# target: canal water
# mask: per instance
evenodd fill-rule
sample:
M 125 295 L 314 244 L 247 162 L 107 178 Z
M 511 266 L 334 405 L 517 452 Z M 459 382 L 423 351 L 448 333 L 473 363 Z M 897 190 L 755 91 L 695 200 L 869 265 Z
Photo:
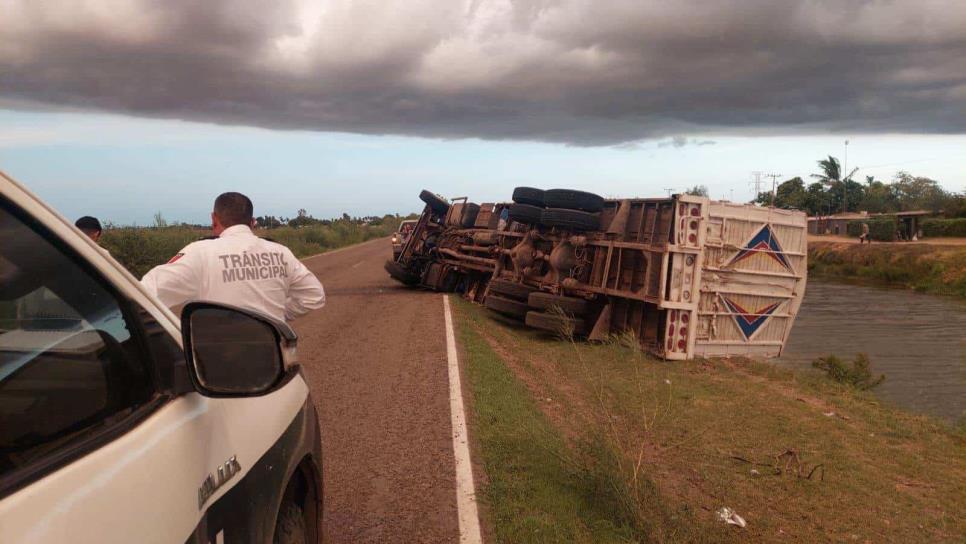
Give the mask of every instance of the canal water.
M 966 301 L 956 298 L 922 294 L 906 290 L 845 284 L 809 279 L 805 297 L 783 355 L 777 362 L 808 369 L 815 358 L 832 354 L 850 361 L 856 353 L 865 353 L 869 356 L 873 373 L 886 375 L 886 381 L 874 390 L 879 398 L 910 411 L 935 415 L 953 422 L 966 415 Z

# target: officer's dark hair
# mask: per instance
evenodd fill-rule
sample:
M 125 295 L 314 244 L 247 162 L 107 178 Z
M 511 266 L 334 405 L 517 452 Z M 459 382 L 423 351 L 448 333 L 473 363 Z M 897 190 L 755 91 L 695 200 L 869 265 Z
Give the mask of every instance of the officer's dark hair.
M 102 232 L 102 228 L 101 224 L 97 218 L 90 216 L 85 216 L 80 218 L 75 222 L 75 226 L 83 232 L 88 233 Z
M 250 227 L 253 217 L 253 205 L 251 200 L 246 196 L 237 192 L 227 192 L 218 196 L 215 201 L 213 211 L 217 214 L 222 225 L 227 228 L 232 226 L 242 224 Z

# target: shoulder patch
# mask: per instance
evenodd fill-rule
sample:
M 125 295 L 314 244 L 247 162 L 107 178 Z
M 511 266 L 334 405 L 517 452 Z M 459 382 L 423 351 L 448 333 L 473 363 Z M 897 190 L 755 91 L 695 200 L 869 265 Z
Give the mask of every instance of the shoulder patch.
M 171 264 L 175 262 L 181 258 L 186 254 L 183 253 L 178 253 L 170 259 L 166 264 Z

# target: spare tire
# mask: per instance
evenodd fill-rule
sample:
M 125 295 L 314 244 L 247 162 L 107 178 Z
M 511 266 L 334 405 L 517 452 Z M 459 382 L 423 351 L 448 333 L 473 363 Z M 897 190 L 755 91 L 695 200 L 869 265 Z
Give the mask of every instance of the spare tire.
M 604 203 L 603 197 L 592 193 L 574 190 L 564 189 L 552 189 L 544 192 L 544 205 L 548 208 L 559 208 L 583 211 L 593 213 L 599 212 L 603 209 Z
M 566 230 L 581 231 L 588 231 L 600 229 L 600 220 L 599 215 L 577 210 L 556 208 L 549 208 L 542 211 L 540 222 L 543 226 L 561 228 Z
M 527 301 L 530 294 L 537 289 L 524 284 L 501 279 L 494 279 L 489 282 L 490 297 L 494 293 L 506 297 L 516 299 L 522 301 Z
M 480 210 L 480 205 L 473 203 L 466 203 L 463 207 L 461 222 L 461 228 L 472 228 L 475 224 L 478 215 Z
M 418 277 L 411 273 L 396 261 L 388 260 L 384 263 L 384 268 L 392 278 L 408 286 L 416 285 L 419 281 Z
M 506 315 L 523 319 L 529 310 L 527 303 L 491 294 L 486 297 L 484 304 L 485 307 L 493 311 Z
M 440 215 L 445 214 L 448 210 L 450 206 L 449 203 L 437 195 L 427 190 L 422 190 L 419 196 L 420 199 L 424 202 L 436 213 Z
M 525 224 L 533 225 L 540 224 L 543 208 L 532 205 L 515 203 L 509 206 L 508 214 L 508 218 L 513 221 Z
M 544 191 L 540 189 L 529 187 L 518 187 L 513 190 L 512 199 L 514 203 L 530 205 L 540 207 L 544 207 Z
M 582 298 L 572 297 L 540 292 L 532 292 L 528 298 L 528 304 L 532 309 L 543 310 L 549 310 L 554 307 L 558 308 L 568 315 L 576 316 L 580 316 L 585 314 L 589 306 L 589 302 Z
M 580 318 L 571 318 L 535 311 L 528 311 L 525 317 L 525 324 L 533 328 L 543 330 L 563 336 L 569 329 L 573 334 L 582 335 L 587 333 L 587 329 L 586 322 Z

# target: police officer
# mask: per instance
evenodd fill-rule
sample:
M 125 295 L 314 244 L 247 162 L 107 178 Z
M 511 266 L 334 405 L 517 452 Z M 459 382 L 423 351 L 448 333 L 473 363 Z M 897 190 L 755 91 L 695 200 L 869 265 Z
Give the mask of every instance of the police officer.
M 253 204 L 249 198 L 237 192 L 226 192 L 217 197 L 211 217 L 215 238 L 192 243 L 185 247 L 165 264 L 153 268 L 142 278 L 142 284 L 166 305 L 172 308 L 194 299 L 218 302 L 261 312 L 279 319 L 290 320 L 325 305 L 325 295 L 321 283 L 285 246 L 259 238 L 252 232 L 253 220 Z

